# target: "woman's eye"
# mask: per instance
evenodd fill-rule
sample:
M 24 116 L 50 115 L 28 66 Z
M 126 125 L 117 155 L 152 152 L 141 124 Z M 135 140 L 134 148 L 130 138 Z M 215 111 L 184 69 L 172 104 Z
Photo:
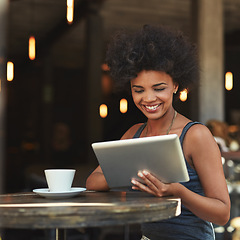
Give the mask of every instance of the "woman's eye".
M 142 90 L 135 90 L 135 93 L 142 93 L 144 91 Z
M 154 90 L 156 91 L 162 91 L 166 88 L 158 88 L 156 89 Z

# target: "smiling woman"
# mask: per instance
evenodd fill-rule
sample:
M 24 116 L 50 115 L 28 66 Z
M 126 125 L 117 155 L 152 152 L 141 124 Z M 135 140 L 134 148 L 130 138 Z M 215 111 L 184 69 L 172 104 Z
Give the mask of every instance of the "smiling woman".
M 149 119 L 156 119 L 160 118 L 170 109 L 169 106 L 171 106 L 173 98 L 173 93 L 177 91 L 178 87 L 178 83 L 173 83 L 171 76 L 164 72 L 152 71 L 146 71 L 144 70 L 139 73 L 137 77 L 131 80 L 132 97 L 135 104 L 143 113 Z
M 124 86 L 130 87 L 133 100 L 136 106 L 147 118 L 147 122 L 136 124 L 126 131 L 121 139 L 127 139 L 172 134 L 178 134 L 184 154 L 187 168 L 190 178 L 190 182 L 165 184 L 150 172 L 144 169 L 139 169 L 138 176 L 141 180 L 132 178 L 132 189 L 149 193 L 157 197 L 172 196 L 181 198 L 182 206 L 180 216 L 171 219 L 158 222 L 142 224 L 143 239 L 193 240 L 213 240 L 215 235 L 211 224 L 226 225 L 230 215 L 230 201 L 222 166 L 220 151 L 212 135 L 206 126 L 197 122 L 193 122 L 181 114 L 176 112 L 172 105 L 174 94 L 185 89 L 189 90 L 198 79 L 198 69 L 196 53 L 196 48 L 179 32 L 175 32 L 163 27 L 144 26 L 141 30 L 132 34 L 120 33 L 115 36 L 108 49 L 106 60 L 110 69 L 110 73 L 116 82 L 118 88 Z M 106 191 L 110 188 L 99 165 L 87 179 L 86 187 L 90 190 Z

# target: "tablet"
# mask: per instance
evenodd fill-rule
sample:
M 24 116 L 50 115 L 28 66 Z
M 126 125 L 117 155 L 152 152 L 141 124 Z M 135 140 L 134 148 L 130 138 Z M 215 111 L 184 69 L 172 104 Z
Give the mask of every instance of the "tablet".
M 178 135 L 174 134 L 165 135 L 131 139 L 111 141 L 93 143 L 92 146 L 93 150 L 102 169 L 103 173 L 110 188 L 127 187 L 132 186 L 131 181 L 132 178 L 138 178 L 137 175 L 138 171 L 143 170 L 147 170 L 154 175 L 164 183 L 183 182 L 189 181 L 189 177 L 182 149 Z

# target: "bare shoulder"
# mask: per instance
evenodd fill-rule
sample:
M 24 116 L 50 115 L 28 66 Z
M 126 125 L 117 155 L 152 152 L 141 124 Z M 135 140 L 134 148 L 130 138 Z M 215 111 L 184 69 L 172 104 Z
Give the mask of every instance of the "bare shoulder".
M 201 167 L 202 170 L 202 166 L 207 165 L 205 166 L 210 166 L 210 161 L 214 165 L 217 161 L 219 164 L 221 160 L 221 156 L 219 148 L 213 136 L 207 127 L 201 124 L 194 124 L 194 125 L 190 127 L 185 136 L 183 143 L 183 148 L 186 159 L 192 167 L 198 171 L 199 172 Z
M 195 125 L 191 126 L 189 130 L 188 130 L 184 139 L 184 146 L 188 148 L 188 146 L 192 148 L 190 149 L 194 149 L 200 151 L 203 149 L 211 148 L 212 147 L 216 147 L 217 145 L 212 134 L 208 128 L 205 125 L 201 124 L 193 124 Z
M 133 138 L 134 135 L 137 131 L 143 124 L 144 123 L 139 123 L 137 124 L 136 124 L 129 128 L 122 137 L 121 139 L 129 139 Z
M 190 139 L 195 140 L 199 139 L 202 140 L 206 138 L 213 138 L 213 137 L 210 131 L 205 125 L 201 124 L 195 124 L 191 126 L 188 131 L 186 135 L 187 135 L 187 138 L 192 138 Z

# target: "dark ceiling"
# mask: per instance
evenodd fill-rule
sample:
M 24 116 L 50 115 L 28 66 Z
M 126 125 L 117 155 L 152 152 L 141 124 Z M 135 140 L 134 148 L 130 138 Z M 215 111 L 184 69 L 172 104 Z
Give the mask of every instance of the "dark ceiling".
M 8 59 L 17 62 L 25 62 L 28 56 L 28 39 L 31 33 L 36 36 L 37 48 L 37 59 L 47 51 L 51 51 L 52 57 L 56 65 L 75 67 L 83 66 L 84 58 L 85 24 L 86 15 L 93 11 L 97 11 L 102 16 L 103 24 L 103 35 L 106 41 L 108 40 L 113 31 L 122 27 L 132 29 L 140 27 L 145 24 L 165 24 L 182 30 L 188 33 L 190 32 L 191 14 L 191 0 L 124 0 L 75 0 L 74 24 L 68 25 L 66 21 L 66 1 L 60 0 L 11 0 L 9 7 L 8 49 L 7 53 Z M 223 0 L 224 10 L 224 30 L 226 43 L 238 45 L 240 38 L 240 0 Z

